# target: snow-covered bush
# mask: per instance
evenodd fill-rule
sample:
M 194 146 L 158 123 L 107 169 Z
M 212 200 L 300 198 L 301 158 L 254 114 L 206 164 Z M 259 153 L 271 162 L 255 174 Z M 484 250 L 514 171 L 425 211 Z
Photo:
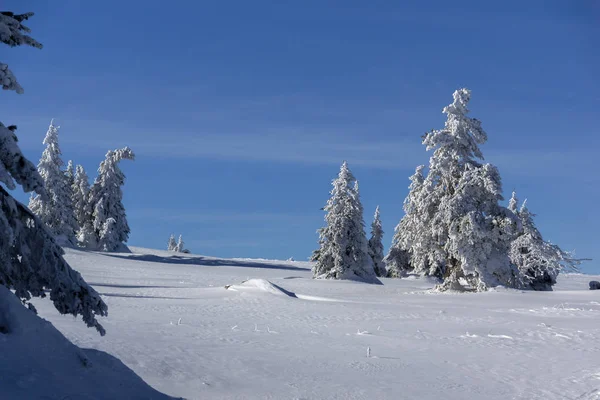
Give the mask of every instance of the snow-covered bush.
M 520 270 L 523 286 L 535 290 L 551 290 L 560 272 L 564 270 L 576 271 L 581 261 L 574 258 L 571 253 L 564 251 L 558 246 L 544 240 L 541 234 L 533 222 L 534 215 L 527 209 L 527 201 L 525 200 L 520 209 L 516 213 L 520 221 L 521 228 L 518 236 L 512 241 L 510 251 L 510 258 L 512 262 Z M 516 208 L 517 199 L 514 192 L 508 207 L 512 210 Z
M 47 195 L 43 197 L 39 195 L 32 196 L 29 203 L 30 210 L 37 215 L 55 236 L 60 243 L 69 244 L 75 244 L 75 232 L 77 225 L 74 213 L 72 199 L 72 188 L 70 182 L 69 171 L 63 171 L 64 162 L 61 158 L 61 152 L 58 141 L 59 128 L 51 121 L 43 143 L 46 147 L 42 154 L 37 169 L 43 180 Z M 72 163 L 71 165 L 71 178 L 72 176 Z
M 318 230 L 320 236 L 319 241 L 320 247 L 312 256 L 316 261 L 313 267 L 313 278 L 332 279 L 345 279 L 358 280 L 373 283 L 379 283 L 376 277 L 372 259 L 368 253 L 368 245 L 364 229 L 363 214 L 363 208 L 360 201 L 357 181 L 349 169 L 345 161 L 341 167 L 338 177 L 332 182 L 333 186 L 331 197 L 324 208 L 326 212 L 325 220 L 326 226 Z
M 62 256 L 63 252 L 39 218 L 9 195 L 7 191 L 0 187 L 0 284 L 14 291 L 16 296 L 25 302 L 33 296 L 45 297 L 47 290 L 56 309 L 63 314 L 81 315 L 88 326 L 94 327 L 103 335 L 105 331 L 95 317 L 107 315 L 107 307 L 96 291 L 85 282 L 79 273 L 71 269 Z M 25 192 L 35 191 L 45 200 L 46 193 L 43 180 L 33 164 L 25 158 L 17 144 L 16 126 L 7 127 L 0 122 L 0 181 L 9 189 L 13 189 L 20 184 Z M 30 31 L 20 23 L 34 15 L 30 13 L 17 15 L 7 12 L 0 12 L 0 41 L 11 46 L 28 45 L 41 48 L 40 44 L 25 34 Z M 4 89 L 16 91 L 22 93 L 22 88 L 4 64 L 0 64 L 0 80 Z M 29 308 L 34 309 L 30 303 Z
M 126 147 L 121 149 L 108 151 L 98 170 L 98 175 L 90 190 L 89 201 L 89 206 L 92 210 L 92 218 L 93 236 L 88 245 L 92 247 L 96 246 L 100 249 L 106 251 L 116 251 L 127 242 L 130 232 L 122 200 L 123 194 L 121 188 L 125 181 L 125 177 L 119 166 L 119 162 L 124 159 L 133 160 L 135 155 L 130 148 Z
M 375 212 L 373 221 L 371 227 L 371 236 L 368 242 L 368 251 L 373 263 L 375 272 L 378 277 L 385 277 L 387 273 L 385 265 L 383 261 L 384 255 L 383 256 L 384 248 L 382 242 L 384 232 L 381 223 L 379 206 L 377 206 Z

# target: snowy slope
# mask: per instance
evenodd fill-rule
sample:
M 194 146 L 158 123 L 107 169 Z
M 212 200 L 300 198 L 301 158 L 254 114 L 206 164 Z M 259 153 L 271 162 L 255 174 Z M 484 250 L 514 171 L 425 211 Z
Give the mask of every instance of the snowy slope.
M 3 286 L 0 287 L 0 399 L 114 399 L 118 398 L 137 399 L 166 399 L 171 398 L 154 390 L 116 358 L 103 352 L 91 349 L 80 349 L 71 343 L 47 321 L 40 318 L 21 305 L 19 299 Z
M 384 286 L 348 282 L 311 280 L 310 263 L 239 259 L 227 260 L 135 248 L 132 254 L 104 254 L 67 250 L 66 258 L 103 296 L 109 307 L 109 317 L 102 322 L 108 332 L 104 338 L 71 317 L 58 315 L 49 302 L 42 300 L 35 302 L 39 312 L 78 346 L 106 351 L 118 358 L 153 387 L 161 392 L 190 399 L 533 399 L 600 399 L 600 291 L 587 291 L 590 275 L 562 275 L 556 291 L 546 293 L 503 290 L 478 294 L 436 294 L 427 292 L 434 284 L 423 279 L 383 280 Z

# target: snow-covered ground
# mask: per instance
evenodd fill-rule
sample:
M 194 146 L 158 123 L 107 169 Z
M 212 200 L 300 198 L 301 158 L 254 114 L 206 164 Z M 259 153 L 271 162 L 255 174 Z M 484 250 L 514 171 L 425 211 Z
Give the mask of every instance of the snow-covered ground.
M 71 317 L 59 315 L 47 299 L 34 301 L 40 313 L 78 346 L 112 353 L 159 392 L 191 399 L 481 399 L 600 399 L 600 291 L 588 291 L 588 280 L 600 278 L 586 275 L 562 275 L 554 292 L 527 292 L 503 290 L 477 294 L 428 293 L 434 283 L 421 279 L 382 279 L 383 285 L 370 285 L 353 282 L 311 280 L 310 263 L 239 259 L 227 260 L 135 248 L 132 254 L 106 254 L 67 250 L 66 259 L 102 294 L 109 307 L 109 317 L 102 321 L 108 333 L 104 338 Z

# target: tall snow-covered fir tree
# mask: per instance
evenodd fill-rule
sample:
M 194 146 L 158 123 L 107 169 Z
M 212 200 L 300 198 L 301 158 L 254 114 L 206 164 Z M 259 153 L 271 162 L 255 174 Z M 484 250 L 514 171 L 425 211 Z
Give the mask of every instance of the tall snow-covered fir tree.
M 32 196 L 29 203 L 29 208 L 44 222 L 60 243 L 69 244 L 74 244 L 76 225 L 73 208 L 71 190 L 66 173 L 62 170 L 64 163 L 61 158 L 61 152 L 58 141 L 59 127 L 54 125 L 52 120 L 43 142 L 46 147 L 43 152 L 37 168 L 39 173 L 44 181 L 47 197 L 43 197 L 39 195 Z
M 492 286 L 503 285 L 513 287 L 518 285 L 518 271 L 511 265 L 508 255 L 511 241 L 517 233 L 518 223 L 513 213 L 499 204 L 502 199 L 502 189 L 500 176 L 496 167 L 490 164 L 482 164 L 477 160 L 483 160 L 483 155 L 478 146 L 487 142 L 487 136 L 478 119 L 468 117 L 468 105 L 471 94 L 466 88 L 453 92 L 454 101 L 442 111 L 448 116 L 444 129 L 432 131 L 426 135 L 423 141 L 428 150 L 433 150 L 425 185 L 430 186 L 433 197 L 439 199 L 439 205 L 432 219 L 430 227 L 432 233 L 445 252 L 445 267 L 443 288 L 463 288 L 462 280 L 477 290 L 483 290 Z
M 368 253 L 368 243 L 366 237 L 362 212 L 363 208 L 360 199 L 357 182 L 345 161 L 341 167 L 338 177 L 332 183 L 333 187 L 330 198 L 324 208 L 326 212 L 325 220 L 326 226 L 318 230 L 320 235 L 319 242 L 320 248 L 314 253 L 313 257 L 316 261 L 313 267 L 313 277 L 323 279 L 344 279 L 357 280 L 372 283 L 380 283 L 376 277 L 372 259 Z
M 527 209 L 527 201 L 525 200 L 517 214 L 521 223 L 521 229 L 517 238 L 511 242 L 510 257 L 521 273 L 523 287 L 535 290 L 551 290 L 559 273 L 564 270 L 577 271 L 582 260 L 575 259 L 571 253 L 564 251 L 558 246 L 544 240 L 541 234 L 535 225 L 533 219 L 534 215 Z M 516 208 L 516 196 L 514 192 L 509 207 Z
M 168 246 L 167 250 L 170 251 L 176 251 L 177 245 L 177 243 L 173 234 L 171 234 L 168 241 Z
M 40 219 L 23 205 L 14 199 L 4 188 L 0 186 L 0 284 L 14 291 L 15 295 L 25 302 L 33 296 L 45 298 L 47 290 L 56 309 L 63 314 L 81 315 L 88 326 L 94 327 L 103 335 L 105 331 L 95 317 L 107 315 L 107 307 L 96 291 L 85 282 L 79 273 L 73 270 L 63 258 L 63 250 L 57 245 L 52 236 Z M 35 191 L 42 197 L 46 196 L 43 180 L 33 164 L 24 157 L 17 143 L 16 126 L 6 126 L 0 122 L 0 182 L 8 189 L 15 189 L 19 184 L 25 192 Z M 26 34 L 31 31 L 21 24 L 34 14 L 30 13 L 18 15 L 6 11 L 0 13 L 0 42 L 13 46 L 28 45 L 41 49 L 42 45 Z M 24 92 L 15 77 L 5 64 L 0 63 L 0 82 L 4 90 L 13 90 L 19 93 Z M 0 316 L 0 331 L 10 334 L 13 327 L 5 325 L 11 319 Z M 30 303 L 29 308 L 36 310 Z
M 90 185 L 88 176 L 81 164 L 76 166 L 74 180 L 72 186 L 72 200 L 75 218 L 79 228 L 76 234 L 76 238 L 79 245 L 87 248 L 91 240 L 93 242 L 94 233 L 92 217 L 93 211 L 89 200 L 90 190 Z
M 92 219 L 92 224 L 94 232 L 93 243 L 88 244 L 105 251 L 116 251 L 126 243 L 130 232 L 122 199 L 123 195 L 121 187 L 125 184 L 125 177 L 118 165 L 122 159 L 134 160 L 134 154 L 130 148 L 126 147 L 121 149 L 108 151 L 98 170 L 98 175 L 90 191 L 89 201 L 93 210 Z
M 371 225 L 371 236 L 368 242 L 368 251 L 373 263 L 375 272 L 378 277 L 383 277 L 387 276 L 386 266 L 383 261 L 384 255 L 384 248 L 382 242 L 384 232 L 381 223 L 379 206 L 377 206 L 375 212 L 373 221 Z
M 509 257 L 510 243 L 517 233 L 518 223 L 513 213 L 499 204 L 502 199 L 502 189 L 500 176 L 496 167 L 490 164 L 482 164 L 483 156 L 479 146 L 488 140 L 479 120 L 468 117 L 468 105 L 471 94 L 467 88 L 454 91 L 452 103 L 442 110 L 447 117 L 444 129 L 434 130 L 424 135 L 423 144 L 434 153 L 430 159 L 428 174 L 420 185 L 423 192 L 409 200 L 409 207 L 416 207 L 416 225 L 409 221 L 400 224 L 403 246 L 410 254 L 412 268 L 417 272 L 443 277 L 443 283 L 438 286 L 439 290 L 455 289 L 462 290 L 468 287 L 477 290 L 484 290 L 492 286 L 503 285 L 513 287 L 519 284 L 519 272 L 511 263 Z

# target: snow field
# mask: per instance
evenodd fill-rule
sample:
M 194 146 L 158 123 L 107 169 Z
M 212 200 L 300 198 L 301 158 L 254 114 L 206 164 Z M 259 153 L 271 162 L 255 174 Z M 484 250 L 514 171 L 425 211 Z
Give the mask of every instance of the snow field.
M 109 307 L 109 316 L 102 321 L 108 333 L 103 338 L 71 317 L 58 315 L 47 300 L 36 301 L 38 311 L 79 347 L 100 349 L 114 355 L 156 389 L 166 394 L 193 399 L 414 399 L 478 399 L 593 399 L 600 387 L 600 369 L 598 365 L 600 300 L 598 292 L 586 290 L 590 275 L 562 275 L 554 292 L 525 292 L 503 289 L 478 294 L 430 293 L 434 283 L 425 279 L 383 279 L 384 286 L 345 281 L 312 280 L 309 263 L 237 259 L 227 260 L 195 256 L 176 256 L 167 252 L 133 248 L 133 254 L 104 254 L 67 250 L 66 259 L 102 294 Z

